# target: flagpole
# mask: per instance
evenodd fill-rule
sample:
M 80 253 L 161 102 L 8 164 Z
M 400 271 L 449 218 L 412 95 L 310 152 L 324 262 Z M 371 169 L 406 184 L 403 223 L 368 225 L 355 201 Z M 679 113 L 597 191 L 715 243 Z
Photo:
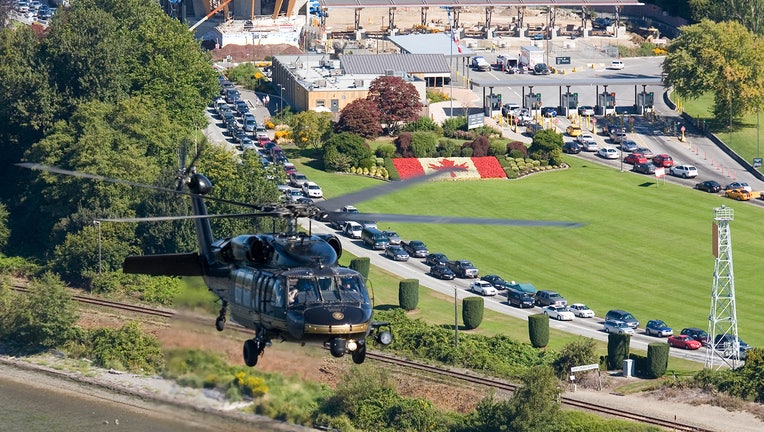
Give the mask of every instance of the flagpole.
M 455 37 L 453 25 L 451 19 L 451 7 L 447 7 L 447 11 L 449 26 L 451 31 L 450 46 L 450 82 L 450 107 L 449 118 L 453 116 L 453 68 L 454 68 L 453 64 L 454 60 L 453 53 L 454 37 Z

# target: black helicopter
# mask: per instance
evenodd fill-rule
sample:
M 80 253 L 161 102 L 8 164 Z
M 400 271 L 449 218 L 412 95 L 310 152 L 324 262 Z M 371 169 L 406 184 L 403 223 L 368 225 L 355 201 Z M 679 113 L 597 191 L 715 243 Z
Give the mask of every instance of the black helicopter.
M 306 233 L 297 231 L 297 220 L 302 217 L 325 222 L 356 219 L 386 221 L 572 227 L 580 224 L 567 222 L 357 213 L 353 214 L 328 210 L 370 199 L 429 179 L 442 173 L 436 173 L 401 182 L 388 182 L 377 187 L 312 204 L 282 203 L 260 205 L 232 202 L 241 206 L 256 209 L 256 213 L 228 215 L 207 214 L 205 199 L 233 202 L 205 196 L 212 190 L 212 182 L 193 167 L 179 172 L 177 189 L 157 187 L 31 163 L 20 163 L 24 168 L 148 188 L 190 196 L 194 215 L 101 220 L 117 222 L 137 222 L 184 219 L 194 219 L 199 251 L 189 253 L 128 256 L 122 265 L 125 273 L 168 276 L 202 276 L 207 286 L 223 303 L 214 326 L 219 331 L 223 331 L 229 314 L 234 321 L 256 331 L 255 336 L 243 344 L 243 357 L 247 366 L 255 366 L 266 348 L 275 339 L 303 342 L 316 341 L 322 343 L 337 358 L 349 353 L 356 364 L 364 363 L 369 336 L 383 345 L 389 345 L 393 339 L 389 323 L 374 321 L 372 315 L 373 306 L 363 277 L 359 272 L 337 265 L 343 249 L 337 236 Z M 234 237 L 214 239 L 209 219 L 220 217 L 276 217 L 288 219 L 288 230 L 283 233 L 238 235 Z

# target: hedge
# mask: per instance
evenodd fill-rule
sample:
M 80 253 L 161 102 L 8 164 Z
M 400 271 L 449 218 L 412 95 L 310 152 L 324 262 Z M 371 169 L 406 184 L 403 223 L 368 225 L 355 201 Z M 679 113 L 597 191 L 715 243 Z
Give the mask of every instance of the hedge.
M 658 378 L 662 376 L 666 373 L 668 363 L 669 351 L 669 345 L 666 343 L 648 343 L 647 360 L 647 365 L 646 376 L 649 378 Z
M 528 317 L 529 336 L 532 346 L 536 348 L 542 348 L 547 346 L 549 341 L 549 317 L 545 314 L 535 314 Z
M 470 296 L 463 299 L 462 306 L 462 315 L 464 326 L 468 329 L 475 329 L 482 323 L 484 308 L 484 299 L 481 297 Z
M 628 358 L 629 353 L 630 335 L 622 334 L 608 334 L 608 356 L 607 358 L 608 370 L 616 370 L 621 368 L 624 359 Z
M 419 293 L 419 279 L 404 279 L 399 282 L 399 290 L 398 294 L 399 300 L 399 306 L 406 311 L 410 311 L 416 309 L 418 305 Z

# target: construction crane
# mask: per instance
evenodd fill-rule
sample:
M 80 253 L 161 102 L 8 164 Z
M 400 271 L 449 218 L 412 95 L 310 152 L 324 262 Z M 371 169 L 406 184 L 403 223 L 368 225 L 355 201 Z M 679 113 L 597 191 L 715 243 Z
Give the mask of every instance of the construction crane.
M 190 31 L 193 31 L 199 26 L 207 20 L 213 15 L 228 5 L 232 0 L 225 0 L 218 6 L 211 11 L 203 18 L 189 28 Z M 253 11 L 254 9 L 254 3 L 253 5 Z

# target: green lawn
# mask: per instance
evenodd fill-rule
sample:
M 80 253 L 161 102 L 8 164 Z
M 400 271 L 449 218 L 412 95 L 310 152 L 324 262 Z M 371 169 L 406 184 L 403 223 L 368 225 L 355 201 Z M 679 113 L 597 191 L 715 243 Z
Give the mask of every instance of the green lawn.
M 405 238 L 424 240 L 431 250 L 446 253 L 450 258 L 470 258 L 481 270 L 481 274 L 496 273 L 508 279 L 534 283 L 538 289 L 558 290 L 571 302 L 585 302 L 601 315 L 610 308 L 621 308 L 631 311 L 642 322 L 655 318 L 663 319 L 677 329 L 687 326 L 707 327 L 714 262 L 711 249 L 713 209 L 725 204 L 735 210 L 735 220 L 731 223 L 740 337 L 755 345 L 764 345 L 764 320 L 759 313 L 756 290 L 759 283 L 758 266 L 764 253 L 762 210 L 755 206 L 669 184 L 655 185 L 655 178 L 615 170 L 570 157 L 571 169 L 531 176 L 512 181 L 431 182 L 356 205 L 363 211 L 391 213 L 562 220 L 581 222 L 586 226 L 574 229 L 412 224 L 399 224 L 392 227 Z M 328 198 L 377 183 L 373 180 L 326 173 L 302 165 L 299 169 L 320 184 Z M 493 319 L 499 329 L 515 328 L 519 339 L 526 340 L 525 325 L 516 325 L 507 317 L 489 317 L 483 331 L 490 332 Z M 452 322 L 446 304 L 441 312 L 427 311 L 428 319 L 441 316 L 444 323 Z M 378 292 L 382 286 L 398 284 L 393 280 L 374 283 Z M 387 302 L 398 304 L 394 290 Z M 423 305 L 432 300 L 422 298 Z

